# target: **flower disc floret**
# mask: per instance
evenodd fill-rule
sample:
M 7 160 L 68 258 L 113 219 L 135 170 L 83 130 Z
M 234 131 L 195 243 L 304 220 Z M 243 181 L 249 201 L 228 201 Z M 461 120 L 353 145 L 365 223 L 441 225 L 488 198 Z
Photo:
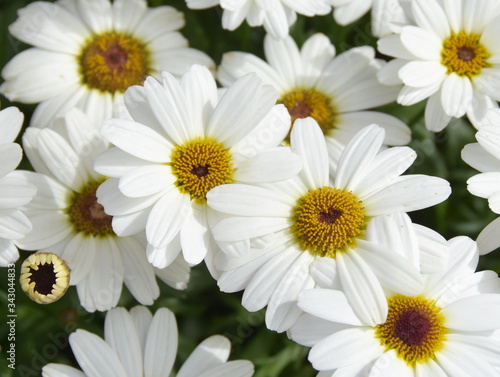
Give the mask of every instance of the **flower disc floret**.
M 322 130 L 324 134 L 335 126 L 335 116 L 336 112 L 335 107 L 331 98 L 323 93 L 314 89 L 305 89 L 299 88 L 285 93 L 278 101 L 278 103 L 282 103 L 288 110 L 292 119 L 292 124 L 296 119 L 300 119 L 310 117 L 314 118 Z
M 444 317 L 440 312 L 442 309 L 435 305 L 435 301 L 421 296 L 411 297 L 398 295 L 388 299 L 388 305 L 389 309 L 386 322 L 377 326 L 375 330 L 376 336 L 387 351 L 394 349 L 397 355 L 405 361 L 408 365 L 413 366 L 417 363 L 422 363 L 434 357 L 435 353 L 441 349 L 442 345 L 445 340 L 446 330 L 444 326 Z
M 135 38 L 118 32 L 109 32 L 95 36 L 85 45 L 79 58 L 79 63 L 84 84 L 91 88 L 107 92 L 124 92 L 129 86 L 136 85 L 142 85 L 145 79 L 150 73 L 150 55 L 145 45 Z
M 460 76 L 466 76 L 470 78 L 480 74 L 482 69 L 489 66 L 488 61 L 490 55 L 485 47 L 479 42 L 481 36 L 477 34 L 468 34 L 462 31 L 457 34 L 453 34 L 448 38 L 443 41 L 443 48 L 441 52 L 442 59 L 442 63 L 447 69 L 447 74 L 455 73 Z
M 213 188 L 220 185 L 232 183 L 234 170 L 231 155 L 228 150 L 222 144 L 211 138 L 197 138 L 175 148 L 171 156 L 171 165 L 173 174 L 177 177 L 176 184 L 181 192 L 190 195 L 191 199 L 204 203 L 206 200 L 206 194 Z
M 74 193 L 71 203 L 67 210 L 67 212 L 76 232 L 82 232 L 94 236 L 100 236 L 113 235 L 115 234 L 112 228 L 112 216 L 106 214 L 102 205 L 97 202 L 96 192 L 101 182 L 99 181 L 92 181 L 85 186 L 80 192 Z
M 356 239 L 366 227 L 366 218 L 361 201 L 353 194 L 336 188 L 326 186 L 308 192 L 299 199 L 294 210 L 292 231 L 302 248 L 317 256 L 326 256 L 334 258 L 337 252 L 342 251 L 354 244 Z

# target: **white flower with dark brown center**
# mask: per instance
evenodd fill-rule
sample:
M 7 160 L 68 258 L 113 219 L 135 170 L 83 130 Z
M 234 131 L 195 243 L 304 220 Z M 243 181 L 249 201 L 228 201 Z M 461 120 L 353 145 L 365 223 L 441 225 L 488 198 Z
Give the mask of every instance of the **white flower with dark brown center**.
M 483 119 L 488 108 L 497 107 L 496 101 L 500 98 L 500 45 L 497 39 L 500 10 L 500 2 L 493 0 L 462 0 L 441 2 L 436 0 L 417 0 L 411 2 L 407 8 L 409 17 L 414 22 L 394 29 L 397 33 L 386 36 L 378 41 L 378 48 L 381 53 L 397 58 L 388 63 L 379 73 L 379 79 L 386 84 L 404 83 L 398 97 L 398 102 L 403 105 L 412 105 L 428 98 L 425 113 L 426 127 L 432 131 L 440 131 L 445 128 L 452 117 L 461 117 L 466 114 L 474 125 L 479 125 Z
M 445 256 L 445 263 L 431 274 L 424 274 L 424 284 L 413 297 L 386 291 L 387 314 L 377 323 L 369 324 L 354 312 L 342 291 L 330 289 L 314 289 L 303 292 L 299 297 L 298 304 L 305 312 L 290 331 L 291 338 L 301 344 L 312 347 L 308 357 L 315 369 L 322 371 L 319 375 L 323 377 L 344 376 L 416 376 L 420 377 L 499 376 L 500 341 L 492 336 L 494 331 L 500 329 L 500 279 L 495 271 L 475 272 L 479 258 L 476 244 L 467 237 L 456 237 L 448 242 L 449 252 Z M 403 248 L 418 246 L 413 242 L 399 245 Z M 394 238 L 394 233 L 387 236 Z
M 219 335 L 210 336 L 198 345 L 179 369 L 173 372 L 178 346 L 178 333 L 176 320 L 174 314 L 166 308 L 159 308 L 154 315 L 144 306 L 137 306 L 128 311 L 123 308 L 114 308 L 107 313 L 104 326 L 104 339 L 81 328 L 69 336 L 69 343 L 79 365 L 83 371 L 63 364 L 47 364 L 42 368 L 42 377 L 103 377 L 118 376 L 141 377 L 175 376 L 180 377 L 252 377 L 254 370 L 252 363 L 246 360 L 236 360 L 228 361 L 231 345 L 226 337 Z
M 488 199 L 488 203 L 491 210 L 496 214 L 500 214 L 500 132 L 499 128 L 500 124 L 500 109 L 490 109 L 487 114 L 486 121 L 476 134 L 476 138 L 478 142 L 466 145 L 461 152 L 462 158 L 465 162 L 480 172 L 467 180 L 467 188 L 472 194 L 482 198 Z M 487 225 L 479 234 L 477 240 L 479 249 L 481 254 L 486 254 L 500 247 L 500 216 Z
M 275 105 L 277 94 L 273 87 L 263 85 L 256 75 L 250 74 L 238 80 L 219 97 L 215 81 L 206 67 L 194 66 L 178 81 L 170 74 L 164 72 L 162 84 L 151 77 L 147 79 L 143 87 L 132 87 L 126 94 L 126 102 L 134 121 L 115 119 L 104 121 L 101 127 L 101 134 L 116 147 L 97 157 L 95 167 L 97 171 L 113 178 L 101 186 L 97 192 L 98 199 L 108 213 L 114 216 L 112 225 L 118 235 L 145 229 L 148 242 L 148 257 L 153 266 L 166 267 L 181 253 L 192 266 L 205 261 L 212 274 L 217 275 L 210 260 L 218 249 L 213 240 L 210 229 L 218 215 L 206 205 L 206 195 L 213 188 L 223 184 L 280 181 L 297 174 L 302 165 L 300 158 L 286 147 L 279 147 L 290 126 L 290 118 L 283 105 Z
M 330 0 L 186 0 L 187 6 L 192 9 L 204 9 L 219 5 L 223 8 L 222 23 L 223 29 L 234 30 L 239 27 L 245 19 L 250 26 L 264 26 L 265 30 L 276 38 L 283 38 L 288 35 L 289 28 L 296 20 L 298 14 L 310 17 L 317 15 L 325 15 L 331 11 Z
M 375 57 L 375 50 L 368 46 L 353 48 L 335 57 L 335 48 L 325 35 L 318 33 L 308 38 L 300 50 L 290 35 L 281 41 L 268 36 L 264 40 L 264 49 L 267 62 L 250 53 L 240 52 L 231 52 L 224 54 L 221 64 L 218 69 L 218 80 L 225 86 L 231 85 L 237 78 L 250 72 L 255 72 L 265 83 L 273 86 L 279 93 L 277 102 L 285 105 L 293 120 L 309 117 L 314 118 L 320 126 L 325 136 L 333 166 L 338 159 L 344 147 L 361 128 L 370 124 L 378 124 L 386 130 L 384 144 L 389 145 L 405 145 L 411 141 L 411 131 L 402 121 L 395 117 L 381 112 L 368 110 L 395 101 L 400 86 L 388 86 L 380 84 L 376 76 L 383 63 Z
M 184 26 L 183 14 L 170 6 L 148 8 L 146 0 L 118 0 L 111 2 L 107 0 L 61 0 L 54 3 L 37 1 L 18 11 L 19 17 L 9 28 L 10 34 L 33 47 L 16 55 L 1 71 L 5 81 L 0 87 L 0 92 L 12 101 L 27 103 L 39 103 L 32 117 L 31 125 L 44 128 L 55 116 L 60 116 L 73 107 L 83 110 L 95 124 L 113 116 L 127 116 L 123 103 L 123 93 L 130 85 L 141 85 L 149 74 L 158 77 L 161 71 L 168 71 L 179 77 L 193 63 L 214 67 L 214 63 L 205 53 L 188 47 L 188 42 L 178 30 Z
M 0 111 L 0 225 L 0 266 L 5 267 L 14 262 L 19 258 L 19 253 L 17 248 L 15 242 L 23 237 L 32 230 L 31 221 L 18 209 L 27 203 L 32 199 L 36 192 L 36 188 L 32 185 L 13 177 L 12 173 L 22 160 L 22 148 L 14 141 L 17 137 L 21 129 L 24 117 L 22 113 L 15 107 L 9 107 Z
M 71 270 L 70 284 L 76 286 L 81 305 L 88 311 L 104 311 L 116 306 L 124 283 L 135 298 L 141 303 L 151 305 L 160 294 L 154 273 L 168 284 L 178 289 L 185 289 L 189 276 L 189 267 L 180 257 L 165 270 L 154 269 L 147 260 L 145 236 L 140 233 L 119 238 L 111 228 L 112 218 L 97 201 L 96 192 L 99 185 L 106 181 L 106 177 L 96 173 L 93 169 L 95 155 L 107 149 L 108 145 L 99 135 L 97 129 L 81 111 L 73 109 L 64 116 L 64 122 L 54 125 L 55 129 L 49 128 L 28 128 L 23 135 L 23 145 L 35 172 L 18 170 L 12 173 L 17 180 L 35 185 L 38 193 L 31 202 L 21 208 L 32 224 L 32 231 L 17 243 L 21 249 L 55 253 L 65 260 Z
M 234 292 L 244 289 L 242 305 L 250 311 L 260 310 L 267 305 L 266 324 L 271 330 L 284 331 L 292 325 L 301 312 L 296 306 L 297 295 L 303 290 L 314 287 L 317 281 L 311 271 L 320 269 L 328 275 L 337 276 L 348 299 L 360 316 L 374 323 L 384 314 L 374 309 L 385 305 L 384 287 L 409 295 L 416 294 L 421 281 L 419 271 L 396 252 L 372 242 L 369 230 L 370 223 L 378 216 L 391 213 L 406 212 L 428 207 L 446 199 L 450 193 L 449 183 L 442 179 L 421 175 L 400 176 L 411 164 L 417 155 L 409 147 L 394 147 L 380 151 L 385 131 L 377 125 L 367 126 L 357 133 L 344 150 L 334 177 L 329 177 L 329 163 L 325 140 L 320 128 L 312 118 L 296 120 L 291 133 L 291 149 L 303 158 L 304 165 L 299 175 L 287 181 L 263 185 L 222 185 L 208 192 L 208 205 L 215 210 L 228 214 L 228 218 L 221 220 L 213 229 L 214 237 L 224 251 L 217 256 L 216 265 L 223 272 L 217 283 L 223 292 Z

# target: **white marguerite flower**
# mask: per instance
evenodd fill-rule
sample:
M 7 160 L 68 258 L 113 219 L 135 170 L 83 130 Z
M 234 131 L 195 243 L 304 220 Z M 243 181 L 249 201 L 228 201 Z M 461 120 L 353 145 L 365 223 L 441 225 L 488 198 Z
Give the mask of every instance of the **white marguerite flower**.
M 60 116 L 73 107 L 81 109 L 96 123 L 113 116 L 127 116 L 123 103 L 123 92 L 131 85 L 142 84 L 148 74 L 159 77 L 161 71 L 168 71 L 179 77 L 193 62 L 214 68 L 214 63 L 205 53 L 188 47 L 188 42 L 178 30 L 184 26 L 183 14 L 170 6 L 148 8 L 146 0 L 118 0 L 111 2 L 107 0 L 61 0 L 54 2 L 36 1 L 18 11 L 19 18 L 9 27 L 10 33 L 16 38 L 34 47 L 19 53 L 1 70 L 5 81 L 0 87 L 0 92 L 10 100 L 26 103 L 39 103 L 32 117 L 31 125 L 44 128 L 55 116 Z
M 36 192 L 36 188 L 32 185 L 13 177 L 12 173 L 17 167 L 22 159 L 22 149 L 19 144 L 14 143 L 22 127 L 24 116 L 17 107 L 9 107 L 0 111 L 0 154 L 1 158 L 0 165 L 0 267 L 5 267 L 14 262 L 19 258 L 19 253 L 17 248 L 15 242 L 23 237 L 32 230 L 31 221 L 18 209 L 22 206 L 31 201 Z
M 318 15 L 325 15 L 331 11 L 330 0 L 186 0 L 187 6 L 191 9 L 204 9 L 219 5 L 223 8 L 222 23 L 223 29 L 234 30 L 239 27 L 244 20 L 252 27 L 263 25 L 266 31 L 277 38 L 283 38 L 288 35 L 289 28 L 296 20 L 298 14 L 310 17 Z
M 217 283 L 223 292 L 234 292 L 244 289 L 242 304 L 249 311 L 261 310 L 267 304 L 266 323 L 271 330 L 283 331 L 289 328 L 301 314 L 295 302 L 301 291 L 315 286 L 317 280 L 313 271 L 322 270 L 326 275 L 337 276 L 348 299 L 355 309 L 366 321 L 374 323 L 380 319 L 381 313 L 373 310 L 386 304 L 382 286 L 411 296 L 420 288 L 420 273 L 402 256 L 371 241 L 367 229 L 374 218 L 386 214 L 411 211 L 431 206 L 445 200 L 450 194 L 449 184 L 443 179 L 421 175 L 400 176 L 416 158 L 415 152 L 407 147 L 393 147 L 380 152 L 385 131 L 377 125 L 366 126 L 354 137 L 343 152 L 335 177 L 330 177 L 326 144 L 320 128 L 312 118 L 296 120 L 291 135 L 291 149 L 302 157 L 304 165 L 299 175 L 284 182 L 262 185 L 223 185 L 215 188 L 207 194 L 209 207 L 229 215 L 214 226 L 213 234 L 223 251 L 217 257 L 215 266 L 223 272 Z
M 441 269 L 431 274 L 424 274 L 424 285 L 414 297 L 387 291 L 386 304 L 388 308 L 387 317 L 375 324 L 369 324 L 354 313 L 343 292 L 331 289 L 312 289 L 304 292 L 299 296 L 298 305 L 306 312 L 289 332 L 291 338 L 301 344 L 312 347 L 308 357 L 315 369 L 322 371 L 318 376 L 325 377 L 341 376 L 352 377 L 364 376 L 433 377 L 500 376 L 500 341 L 492 336 L 500 327 L 500 279 L 495 271 L 475 272 L 479 258 L 476 243 L 470 239 L 462 236 L 451 239 L 448 243 L 449 252 Z
M 333 16 L 336 22 L 343 26 L 347 25 L 358 20 L 369 11 L 371 11 L 371 31 L 374 36 L 381 37 L 391 32 L 391 23 L 396 22 L 401 22 L 405 20 L 405 16 L 404 11 L 400 4 L 399 0 L 331 0 L 332 6 L 334 7 Z
M 462 117 L 465 113 L 476 126 L 483 119 L 488 108 L 499 106 L 495 103 L 500 99 L 500 43 L 497 38 L 500 21 L 500 2 L 493 0 L 458 0 L 454 1 L 414 0 L 406 7 L 408 16 L 413 22 L 394 29 L 395 33 L 382 38 L 378 42 L 378 49 L 382 53 L 395 58 L 379 71 L 379 79 L 386 84 L 404 83 L 398 97 L 397 102 L 405 106 L 414 104 L 428 98 L 425 110 L 426 127 L 432 131 L 440 131 L 446 127 L 452 117 Z
M 475 175 L 468 179 L 467 184 L 467 188 L 472 194 L 482 198 L 486 198 L 492 211 L 500 215 L 500 132 L 499 128 L 500 124 L 500 109 L 490 109 L 487 114 L 486 118 L 489 124 L 482 125 L 476 135 L 477 143 L 468 144 L 463 149 L 461 154 L 463 161 L 482 173 Z M 500 247 L 500 218 L 496 218 L 482 230 L 477 239 L 479 249 L 481 254 L 486 254 Z
M 92 167 L 97 154 L 107 149 L 108 143 L 101 138 L 95 125 L 80 110 L 74 109 L 68 112 L 60 123 L 42 129 L 30 127 L 23 134 L 23 145 L 35 172 L 19 170 L 13 173 L 17 179 L 34 185 L 38 191 L 33 200 L 22 208 L 32 224 L 32 231 L 17 243 L 21 249 L 55 253 L 67 262 L 71 270 L 70 284 L 76 286 L 81 305 L 88 311 L 104 311 L 116 306 L 124 283 L 132 294 L 140 303 L 151 305 L 160 294 L 155 275 L 176 289 L 185 289 L 189 278 L 189 265 L 180 257 L 165 270 L 154 269 L 147 260 L 145 235 L 141 233 L 119 238 L 113 231 L 111 225 L 112 217 L 106 214 L 101 205 L 97 203 L 96 190 L 101 183 L 106 181 L 106 177 L 95 172 Z
M 388 86 L 380 84 L 376 75 L 383 62 L 375 58 L 374 48 L 367 46 L 353 48 L 335 57 L 335 48 L 325 35 L 318 33 L 308 38 L 300 50 L 293 39 L 289 36 L 282 40 L 277 40 L 267 35 L 264 42 L 264 49 L 267 62 L 250 53 L 240 52 L 230 52 L 223 55 L 222 62 L 218 69 L 218 80 L 225 86 L 232 84 L 237 78 L 250 72 L 254 72 L 267 84 L 274 86 L 279 93 L 278 102 L 286 106 L 292 118 L 292 122 L 296 119 L 310 116 L 317 121 L 324 133 L 333 165 L 338 159 L 345 146 L 358 130 L 370 124 L 380 124 L 386 131 L 385 145 L 405 145 L 411 141 L 411 131 L 402 121 L 391 115 L 369 109 L 395 101 L 400 86 Z
M 69 342 L 77 361 L 83 372 L 75 368 L 61 364 L 50 363 L 42 368 L 42 377 L 149 377 L 174 375 L 178 377 L 249 377 L 253 375 L 254 369 L 253 364 L 246 360 L 238 360 L 228 361 L 231 345 L 226 337 L 219 335 L 211 336 L 199 344 L 176 373 L 171 375 L 176 358 L 178 343 L 178 331 L 174 314 L 166 308 L 159 308 L 154 315 L 144 306 L 137 306 L 128 311 L 121 307 L 110 310 L 106 315 L 104 327 L 104 339 L 81 328 L 69 336 Z
M 126 94 L 126 103 L 134 121 L 119 119 L 106 120 L 101 127 L 101 134 L 116 147 L 97 157 L 95 167 L 98 172 L 112 178 L 98 188 L 97 197 L 107 213 L 113 216 L 113 228 L 118 235 L 128 234 L 145 229 L 148 243 L 148 258 L 153 265 L 160 268 L 167 267 L 181 252 L 188 264 L 195 265 L 204 260 L 212 274 L 216 274 L 211 264 L 212 257 L 218 249 L 211 235 L 210 226 L 215 220 L 217 214 L 206 206 L 206 195 L 212 188 L 222 184 L 260 182 L 272 182 L 286 179 L 298 173 L 302 165 L 300 158 L 285 147 L 277 147 L 283 140 L 290 126 L 290 118 L 283 105 L 275 105 L 277 94 L 272 87 L 263 85 L 256 75 L 250 74 L 240 79 L 219 98 L 215 80 L 204 66 L 193 66 L 179 81 L 165 71 L 162 84 L 151 77 L 147 78 L 143 87 L 132 87 Z

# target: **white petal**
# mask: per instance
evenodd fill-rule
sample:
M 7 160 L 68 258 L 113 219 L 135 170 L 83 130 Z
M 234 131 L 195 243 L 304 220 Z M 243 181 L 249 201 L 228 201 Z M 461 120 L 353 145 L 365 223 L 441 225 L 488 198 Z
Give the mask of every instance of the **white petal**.
M 176 180 L 177 179 L 172 173 L 171 167 L 163 164 L 155 164 L 134 168 L 125 173 L 119 180 L 118 188 L 126 197 L 136 198 L 148 196 L 156 194 L 164 190 L 170 189 Z
M 217 241 L 239 241 L 247 239 L 266 235 L 286 229 L 290 227 L 290 223 L 288 218 L 274 217 L 235 217 L 223 220 L 213 227 L 212 230 L 214 237 Z
M 265 183 L 269 182 L 282 181 L 298 174 L 302 168 L 302 159 L 296 154 L 291 152 L 288 148 L 279 147 L 260 152 L 254 157 L 239 164 L 234 176 L 235 181 L 251 184 Z
M 297 306 L 297 299 L 300 292 L 314 287 L 315 283 L 309 273 L 310 264 L 314 261 L 315 257 L 307 252 L 302 252 L 284 275 L 271 296 L 266 311 L 266 326 L 271 330 L 281 332 L 288 330 L 296 321 L 302 312 Z
M 481 255 L 487 254 L 496 249 L 500 246 L 500 239 L 497 237 L 500 232 L 500 217 L 494 220 L 485 227 L 480 233 L 477 238 L 478 247 Z
M 447 115 L 455 117 L 460 117 L 464 115 L 471 105 L 473 96 L 473 90 L 471 82 L 468 77 L 462 77 L 452 72 L 443 82 L 441 94 L 441 100 L 444 111 Z
M 85 279 L 93 267 L 94 269 L 96 250 L 95 240 L 94 237 L 87 237 L 82 233 L 80 232 L 75 234 L 67 244 L 61 254 L 61 257 L 68 262 L 68 265 L 71 270 L 70 279 L 71 285 L 77 285 Z
M 443 308 L 441 312 L 445 318 L 446 327 L 461 331 L 491 331 L 500 327 L 500 317 L 491 314 L 500 311 L 500 294 L 482 294 L 474 296 L 470 296 L 454 302 Z
M 32 230 L 21 240 L 17 241 L 19 247 L 26 250 L 35 250 L 47 248 L 62 240 L 73 231 L 66 214 L 61 211 L 40 211 L 33 215 L 30 215 L 29 220 L 32 226 Z
M 308 188 L 313 189 L 328 185 L 329 180 L 328 157 L 324 135 L 317 123 L 313 118 L 307 118 L 305 119 L 298 119 L 294 122 L 294 126 L 291 133 L 291 147 L 293 151 L 301 156 L 303 160 L 303 167 L 301 173 Z
M 362 326 L 364 325 L 356 315 L 348 302 L 344 293 L 336 290 L 315 288 L 303 292 L 299 295 L 298 306 L 303 310 L 308 313 L 325 320 L 356 326 Z
M 177 377 L 189 377 L 200 374 L 212 368 L 220 365 L 226 362 L 229 356 L 231 345 L 227 338 L 219 335 L 215 335 L 208 338 L 199 344 L 184 363 L 177 374 Z
M 131 155 L 117 147 L 112 147 L 97 156 L 94 162 L 94 167 L 97 172 L 105 176 L 118 178 L 133 168 L 150 164 L 149 162 Z
M 446 180 L 436 177 L 412 175 L 403 176 L 396 180 L 393 184 L 364 200 L 364 204 L 366 209 L 366 213 L 372 216 L 397 212 L 408 212 L 429 207 L 439 203 L 448 198 L 451 193 L 451 189 L 449 184 Z
M 242 138 L 249 134 L 252 130 L 268 113 L 277 101 L 277 93 L 271 86 L 262 86 L 261 80 L 254 74 L 247 74 L 236 81 L 223 95 L 214 111 L 210 120 L 206 131 L 209 136 L 228 146 L 232 146 Z
M 406 49 L 418 58 L 423 60 L 440 61 L 440 54 L 442 47 L 442 42 L 435 34 L 420 28 L 413 26 L 404 26 L 401 32 L 401 41 Z
M 151 77 L 147 78 L 144 84 L 148 102 L 155 116 L 166 132 L 175 143 L 182 145 L 186 141 L 190 139 L 189 134 L 184 130 L 194 130 L 193 121 L 191 115 L 191 111 L 185 95 L 178 81 L 170 74 L 164 71 L 162 74 L 163 82 L 163 86 L 155 79 Z
M 399 76 L 404 83 L 405 84 L 414 87 L 422 87 L 431 85 L 442 82 L 445 79 L 447 70 L 443 65 L 435 61 L 413 61 L 408 63 L 399 70 Z
M 425 124 L 427 129 L 434 132 L 439 132 L 443 130 L 448 124 L 452 116 L 446 114 L 443 107 L 441 100 L 442 94 L 442 89 L 441 89 L 429 97 L 425 109 Z
M 11 106 L 0 111 L 0 143 L 7 143 L 14 142 L 18 135 L 21 129 L 24 119 L 24 115 L 17 107 Z
M 81 329 L 78 329 L 68 337 L 73 352 L 80 366 L 88 377 L 119 377 L 128 376 L 125 370 L 116 354 L 108 344 L 102 339 L 96 335 Z
M 152 208 L 146 224 L 146 232 L 149 243 L 158 248 L 163 247 L 171 241 L 179 232 L 185 221 L 192 213 L 189 196 L 181 194 L 174 188 L 163 195 Z
M 106 238 L 98 239 L 96 243 L 96 254 L 94 266 L 90 271 L 88 275 L 89 288 L 89 292 L 93 299 L 97 310 L 102 311 L 108 310 L 116 306 L 122 290 L 123 280 L 123 264 L 120 253 L 116 243 L 111 236 Z
M 315 369 L 322 370 L 330 370 L 352 365 L 352 364 L 363 362 L 367 363 L 372 360 L 381 355 L 384 351 L 383 347 L 375 337 L 372 329 L 362 328 L 353 328 L 340 331 L 328 337 L 321 341 L 312 348 L 309 354 L 309 359 Z
M 125 308 L 116 308 L 109 311 L 106 316 L 104 325 L 105 339 L 118 356 L 127 372 L 127 376 L 132 377 L 142 377 L 142 351 L 140 342 L 131 317 Z
M 182 251 L 185 260 L 191 265 L 197 265 L 204 259 L 207 254 L 211 235 L 209 231 L 206 217 L 207 215 L 207 210 L 205 205 L 199 205 L 193 202 L 192 209 L 192 214 L 188 216 L 180 231 L 180 236 Z
M 144 355 L 144 375 L 149 376 L 161 376 L 170 374 L 177 352 L 178 334 L 176 320 L 172 312 L 165 308 L 161 308 L 156 311 L 148 332 Z
M 275 289 L 285 274 L 288 269 L 299 255 L 299 252 L 292 248 L 290 248 L 273 257 L 257 271 L 245 290 L 242 299 L 242 305 L 249 311 L 256 311 L 261 309 L 268 304 L 269 300 Z
M 235 215 L 246 216 L 290 217 L 291 213 L 291 199 L 281 194 L 262 187 L 240 184 L 229 184 L 216 187 L 207 193 L 207 204 L 212 208 L 218 211 Z
M 402 294 L 406 296 L 414 296 L 419 294 L 423 287 L 423 281 L 419 271 L 410 261 L 395 252 L 383 246 L 361 240 L 358 240 L 357 246 L 359 251 L 359 255 L 369 266 L 383 287 Z
M 467 348 L 458 343 L 452 342 L 446 342 L 446 345 L 444 346 L 442 351 L 436 354 L 436 358 L 438 363 L 448 376 L 459 377 L 466 377 L 474 375 L 498 377 L 500 374 L 492 365 L 476 355 L 472 356 Z
M 61 364 L 51 364 L 53 363 L 45 365 L 42 369 L 42 377 L 87 377 L 84 373 L 72 367 Z
M 116 146 L 128 153 L 134 156 L 148 161 L 159 162 L 165 162 L 169 161 L 172 149 L 172 145 L 160 134 L 146 126 L 126 119 L 112 119 L 103 122 L 100 129 L 101 135 Z
M 153 267 L 148 261 L 146 255 L 146 243 L 141 243 L 134 237 L 118 237 L 116 241 L 122 256 L 124 271 L 124 282 L 131 294 L 143 305 L 152 305 L 154 301 L 159 295 L 160 291 L 156 281 Z
M 383 323 L 386 319 L 388 310 L 386 297 L 375 275 L 370 268 L 358 254 L 355 250 L 349 250 L 346 252 L 337 253 L 336 259 L 337 261 L 337 272 L 342 285 L 342 289 L 356 314 L 363 323 L 373 326 Z
M 374 158 L 383 142 L 385 132 L 380 126 L 372 125 L 364 128 L 356 134 L 346 147 L 340 158 L 337 169 L 337 173 L 335 177 L 335 187 L 348 191 L 353 191 L 361 179 L 368 163 Z

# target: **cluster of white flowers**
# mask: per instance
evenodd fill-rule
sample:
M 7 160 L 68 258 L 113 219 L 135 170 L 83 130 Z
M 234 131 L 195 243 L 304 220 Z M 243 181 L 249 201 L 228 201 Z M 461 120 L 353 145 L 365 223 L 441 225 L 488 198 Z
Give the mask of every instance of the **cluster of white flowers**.
M 177 348 L 177 328 L 174 315 L 164 307 L 152 315 L 146 307 L 116 308 L 124 285 L 141 305 L 151 305 L 161 295 L 156 276 L 175 289 L 187 288 L 191 268 L 203 263 L 222 292 L 243 291 L 242 306 L 250 312 L 266 308 L 266 327 L 310 348 L 309 360 L 321 376 L 500 376 L 500 280 L 494 271 L 476 272 L 479 256 L 500 247 L 500 218 L 488 225 L 475 241 L 462 235 L 447 241 L 433 229 L 413 223 L 407 213 L 445 202 L 452 190 L 446 179 L 419 174 L 405 174 L 418 156 L 409 146 L 412 130 L 396 116 L 372 109 L 394 102 L 406 107 L 426 100 L 425 125 L 429 131 L 442 131 L 453 117 L 466 116 L 477 131 L 478 144 L 464 146 L 462 160 L 481 172 L 467 181 L 470 193 L 487 199 L 493 212 L 500 214 L 500 49 L 500 1 L 490 0 L 185 0 L 190 9 L 222 7 L 222 28 L 234 31 L 245 20 L 251 26 L 263 26 L 267 34 L 262 42 L 266 60 L 247 52 L 227 51 L 218 65 L 204 52 L 191 48 L 179 30 L 184 26 L 183 13 L 168 5 L 149 8 L 146 0 L 61 0 L 33 2 L 18 11 L 18 18 L 8 29 L 15 38 L 32 46 L 16 55 L 2 70 L 0 93 L 11 101 L 38 104 L 28 125 L 22 129 L 23 115 L 15 106 L 0 110 L 0 266 L 11 265 L 19 258 L 18 248 L 45 256 L 41 264 L 31 257 L 23 283 L 42 303 L 57 299 L 66 289 L 37 281 L 50 262 L 47 252 L 57 254 L 70 268 L 69 280 L 60 266 L 48 272 L 75 287 L 82 306 L 88 311 L 107 311 L 104 339 L 80 329 L 68 338 L 81 370 L 54 363 L 44 367 L 42 376 L 168 376 L 173 369 Z M 353 47 L 339 54 L 327 35 L 314 33 L 299 47 L 288 31 L 299 15 L 310 17 L 333 13 L 329 20 L 345 26 L 370 11 L 379 54 L 370 46 Z M 220 335 L 201 342 L 176 376 L 252 376 L 254 368 L 250 361 L 229 361 L 230 342 Z M 31 169 L 16 169 L 22 158 L 21 146 L 13 142 L 19 134 Z

